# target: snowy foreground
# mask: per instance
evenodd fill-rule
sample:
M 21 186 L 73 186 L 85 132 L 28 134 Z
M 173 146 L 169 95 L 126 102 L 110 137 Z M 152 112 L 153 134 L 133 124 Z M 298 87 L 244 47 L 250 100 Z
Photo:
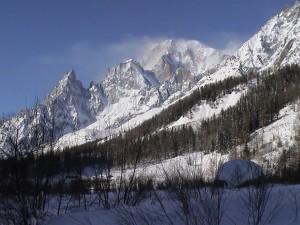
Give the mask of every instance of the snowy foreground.
M 68 224 L 77 225 L 103 225 L 130 224 L 134 225 L 153 224 L 171 224 L 175 225 L 190 224 L 218 224 L 218 219 L 222 225 L 237 224 L 258 224 L 285 225 L 300 224 L 300 204 L 299 200 L 300 196 L 300 185 L 291 185 L 287 186 L 281 185 L 273 185 L 266 188 L 254 188 L 253 186 L 237 189 L 223 189 L 213 190 L 210 188 L 204 188 L 195 195 L 196 192 L 185 192 L 191 195 L 185 195 L 187 201 L 180 201 L 178 197 L 175 193 L 160 191 L 153 192 L 137 206 L 120 206 L 107 210 L 97 206 L 89 206 L 86 211 L 82 208 L 75 208 L 68 213 L 53 217 L 44 223 L 50 225 L 64 225 Z M 187 207 L 182 207 L 184 203 Z M 88 197 L 92 199 L 92 195 Z
M 271 188 L 260 191 L 253 188 L 225 189 L 222 195 L 212 194 L 212 190 L 201 191 L 202 197 L 197 200 L 197 196 L 193 193 L 190 201 L 188 201 L 189 217 L 186 216 L 182 207 L 182 201 L 178 201 L 178 195 L 163 191 L 157 191 L 153 192 L 137 206 L 124 206 L 112 207 L 109 211 L 95 203 L 85 210 L 84 206 L 78 207 L 74 206 L 69 208 L 66 213 L 63 208 L 57 217 L 56 199 L 53 199 L 53 206 L 49 212 L 52 214 L 44 224 L 55 225 L 76 224 L 109 225 L 122 224 L 129 225 L 142 225 L 146 224 L 151 225 L 181 225 L 188 224 L 192 225 L 203 224 L 219 224 L 214 220 L 216 219 L 218 202 L 220 203 L 220 225 L 239 224 L 254 224 L 287 225 L 300 224 L 300 185 L 273 185 Z M 183 174 L 188 177 L 193 177 L 197 174 L 209 181 L 215 178 L 216 172 L 216 168 L 221 164 L 229 160 L 229 155 L 223 155 L 216 153 L 206 154 L 200 152 L 187 154 L 148 165 L 138 166 L 135 172 L 137 177 L 147 177 L 157 181 L 165 181 L 166 170 L 169 174 L 175 174 L 179 171 L 184 171 Z M 294 143 L 293 135 L 299 123 L 299 103 L 293 105 L 289 105 L 280 111 L 278 120 L 263 129 L 258 130 L 251 135 L 250 148 L 256 148 L 261 149 L 261 154 L 252 160 L 263 166 L 263 161 L 276 162 L 281 152 L 282 148 L 290 146 Z M 120 171 L 112 168 L 111 173 L 116 182 L 120 175 Z M 84 171 L 85 178 L 91 178 L 94 174 L 92 170 L 88 169 Z M 252 220 L 256 215 L 262 215 L 260 223 Z M 129 168 L 124 175 L 128 178 L 134 170 Z M 92 195 L 88 195 L 87 198 L 91 203 L 96 197 Z M 284 143 L 281 148 L 277 143 L 279 141 Z M 203 213 L 203 208 L 201 209 L 202 204 L 207 210 Z M 189 218 L 189 223 L 186 222 L 186 218 Z M 194 116 L 198 115 L 194 112 Z M 65 202 L 69 201 L 65 198 Z

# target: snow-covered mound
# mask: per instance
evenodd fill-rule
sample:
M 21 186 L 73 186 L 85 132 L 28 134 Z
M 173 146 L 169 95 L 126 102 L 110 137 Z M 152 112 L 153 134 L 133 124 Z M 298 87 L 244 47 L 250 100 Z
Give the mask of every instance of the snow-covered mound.
M 263 175 L 262 168 L 257 164 L 249 160 L 238 159 L 234 159 L 226 162 L 220 166 L 216 177 L 216 181 L 220 181 L 225 183 L 226 186 L 230 188 L 237 187 L 248 181 L 255 180 L 262 176 Z

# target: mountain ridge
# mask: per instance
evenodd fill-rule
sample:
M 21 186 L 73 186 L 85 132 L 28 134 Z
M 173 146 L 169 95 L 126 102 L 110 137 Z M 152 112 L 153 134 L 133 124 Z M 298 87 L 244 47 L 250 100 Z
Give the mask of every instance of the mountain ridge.
M 213 74 L 218 77 L 242 75 L 252 69 L 259 71 L 270 69 L 274 70 L 288 64 L 299 63 L 298 58 L 299 60 L 300 54 L 299 43 L 300 39 L 297 35 L 300 31 L 300 5 L 297 0 L 291 8 L 284 10 L 270 19 L 264 26 L 238 49 L 233 55 L 222 62 L 219 66 L 220 69 Z

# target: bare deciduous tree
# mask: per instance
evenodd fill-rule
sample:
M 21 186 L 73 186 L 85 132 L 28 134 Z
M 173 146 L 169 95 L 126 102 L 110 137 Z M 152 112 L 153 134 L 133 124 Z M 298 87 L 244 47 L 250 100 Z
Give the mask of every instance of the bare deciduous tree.
M 241 211 L 243 215 L 247 214 L 247 224 L 252 225 L 258 225 L 267 224 L 271 222 L 276 216 L 276 215 L 280 209 L 280 204 L 283 197 L 282 193 L 277 193 L 273 192 L 273 186 L 269 185 L 264 181 L 260 181 L 262 182 L 255 186 L 253 185 L 241 189 L 240 193 L 241 203 Z M 272 201 L 269 200 L 272 199 Z
M 0 151 L 1 156 L 0 171 L 0 203 L 2 207 L 0 211 L 1 217 L 7 223 L 23 224 L 27 225 L 34 221 L 39 221 L 43 219 L 47 212 L 47 205 L 50 200 L 50 194 L 51 182 L 56 172 L 56 157 L 53 151 L 53 144 L 55 140 L 55 115 L 50 113 L 43 105 L 37 104 L 30 110 L 25 110 L 18 116 L 11 120 L 6 121 L 2 126 L 2 141 Z

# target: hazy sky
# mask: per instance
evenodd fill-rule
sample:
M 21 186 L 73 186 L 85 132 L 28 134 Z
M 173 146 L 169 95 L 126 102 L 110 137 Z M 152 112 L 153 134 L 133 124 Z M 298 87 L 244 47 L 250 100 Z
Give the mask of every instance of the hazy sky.
M 43 99 L 67 71 L 74 69 L 78 78 L 87 87 L 92 80 L 98 82 L 105 74 L 108 67 L 115 66 L 122 60 L 140 57 L 148 46 L 152 43 L 165 38 L 173 38 L 194 39 L 219 49 L 234 49 L 249 38 L 273 16 L 282 10 L 285 4 L 292 6 L 295 0 L 136 0 L 12 0 L 0 0 L 0 113 L 11 113 L 32 105 L 35 98 Z

